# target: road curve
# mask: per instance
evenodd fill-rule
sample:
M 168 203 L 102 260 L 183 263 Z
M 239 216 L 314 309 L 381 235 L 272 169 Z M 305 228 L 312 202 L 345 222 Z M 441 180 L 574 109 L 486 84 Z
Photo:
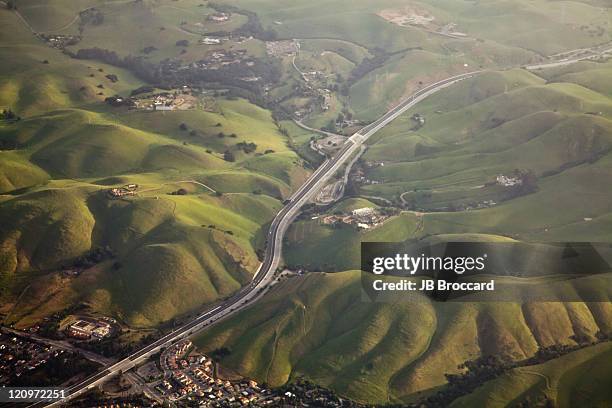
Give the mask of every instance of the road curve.
M 188 323 L 157 340 L 151 344 L 71 387 L 68 391 L 68 397 L 61 401 L 50 403 L 35 403 L 32 407 L 57 406 L 84 393 L 88 390 L 104 382 L 111 377 L 128 370 L 165 348 L 203 329 L 249 305 L 263 295 L 264 290 L 273 280 L 281 258 L 282 242 L 285 233 L 291 223 L 299 213 L 300 208 L 313 197 L 326 182 L 362 145 L 366 140 L 404 112 L 432 94 L 465 79 L 471 78 L 483 71 L 476 71 L 451 77 L 427 86 L 419 90 L 375 121 L 361 129 L 349 138 L 335 156 L 323 162 L 304 184 L 290 197 L 271 223 L 268 234 L 264 260 L 251 283 L 244 287 L 236 294 L 218 306 L 201 314 Z

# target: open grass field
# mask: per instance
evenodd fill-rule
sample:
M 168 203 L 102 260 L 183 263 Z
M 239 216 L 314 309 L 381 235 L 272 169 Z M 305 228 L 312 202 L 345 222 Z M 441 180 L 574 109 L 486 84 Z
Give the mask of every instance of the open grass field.
M 284 250 L 284 256 L 289 266 L 297 268 L 301 267 L 307 270 L 326 271 L 326 272 L 358 269 L 360 265 L 360 242 L 391 241 L 403 241 L 414 237 L 418 232 L 417 226 L 418 220 L 413 214 L 405 213 L 389 220 L 382 226 L 370 231 L 359 231 L 356 227 L 348 225 L 331 226 L 322 224 L 321 219 L 296 221 L 291 227 L 287 235 L 288 240 Z M 366 199 L 355 202 L 351 200 L 344 200 L 333 211 L 339 211 L 348 212 L 353 208 L 374 207 L 373 203 L 368 205 Z M 314 258 L 312 254 L 318 254 Z

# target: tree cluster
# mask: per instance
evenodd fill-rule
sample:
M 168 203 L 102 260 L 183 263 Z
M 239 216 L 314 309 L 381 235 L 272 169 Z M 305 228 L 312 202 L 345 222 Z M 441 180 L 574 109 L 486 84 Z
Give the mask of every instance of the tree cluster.
M 232 34 L 236 35 L 253 36 L 253 37 L 263 41 L 269 41 L 277 39 L 277 33 L 271 29 L 265 29 L 256 13 L 251 11 L 238 8 L 239 7 L 224 4 L 214 3 L 209 3 L 209 7 L 214 8 L 217 12 L 230 13 L 234 13 L 243 15 L 247 17 L 247 22 L 233 32 Z
M 74 260 L 71 265 L 67 265 L 66 267 L 73 267 L 81 269 L 86 269 L 91 267 L 108 259 L 111 259 L 115 257 L 115 255 L 111 248 L 107 246 L 103 247 L 96 247 L 91 250 L 87 253 L 79 257 Z
M 9 108 L 10 109 L 5 109 L 1 112 L 0 113 L 0 120 L 8 120 L 6 121 L 20 120 L 21 118 L 17 115 Z
M 236 144 L 237 147 L 247 154 L 254 152 L 257 148 L 257 144 L 256 144 L 252 142 L 240 142 Z

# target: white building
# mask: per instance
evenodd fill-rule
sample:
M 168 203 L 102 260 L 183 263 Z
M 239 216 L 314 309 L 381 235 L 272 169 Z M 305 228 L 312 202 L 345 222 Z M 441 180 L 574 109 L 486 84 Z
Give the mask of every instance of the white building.
M 365 217 L 375 215 L 375 210 L 369 207 L 365 207 L 363 208 L 356 209 L 352 211 L 352 215 L 360 217 Z

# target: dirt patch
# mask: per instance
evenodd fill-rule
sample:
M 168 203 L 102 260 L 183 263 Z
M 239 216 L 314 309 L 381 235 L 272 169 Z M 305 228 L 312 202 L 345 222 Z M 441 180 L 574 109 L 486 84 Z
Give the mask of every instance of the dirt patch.
M 435 16 L 425 9 L 412 5 L 401 8 L 393 9 L 383 9 L 377 13 L 378 16 L 391 23 L 402 27 L 406 27 L 410 26 L 419 28 L 432 33 L 452 38 L 463 39 L 468 38 L 468 34 L 458 31 L 458 25 L 452 22 L 444 23 L 436 20 Z
M 400 9 L 385 9 L 378 12 L 377 15 L 389 22 L 401 26 L 420 26 L 428 28 L 434 28 L 433 23 L 436 18 L 427 11 L 423 9 L 420 9 L 414 6 L 407 6 Z

